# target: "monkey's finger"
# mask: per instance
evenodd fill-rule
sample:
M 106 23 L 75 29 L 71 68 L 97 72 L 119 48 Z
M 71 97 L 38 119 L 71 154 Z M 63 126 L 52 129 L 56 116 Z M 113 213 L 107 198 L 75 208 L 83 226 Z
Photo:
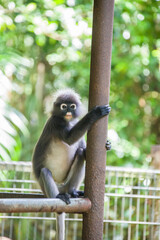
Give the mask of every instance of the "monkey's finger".
M 108 139 L 105 145 L 107 151 L 111 150 L 112 146 L 111 148 L 111 143 Z

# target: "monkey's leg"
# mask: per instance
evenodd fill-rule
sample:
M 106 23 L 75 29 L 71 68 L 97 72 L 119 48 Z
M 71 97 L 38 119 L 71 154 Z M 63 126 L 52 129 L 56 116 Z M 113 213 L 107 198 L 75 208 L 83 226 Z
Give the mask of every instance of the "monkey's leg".
M 45 195 L 49 198 L 55 198 L 58 194 L 59 192 L 56 184 L 53 179 L 52 174 L 48 168 L 42 168 L 41 171 L 39 180 L 41 187 L 44 192 Z
M 85 149 L 81 148 L 78 148 L 76 154 L 75 159 L 72 165 L 68 175 L 67 180 L 66 188 L 68 189 L 68 193 L 71 194 L 72 197 L 77 197 L 82 196 L 85 194 L 81 191 L 77 191 L 77 190 L 79 187 L 84 178 L 85 174 L 85 167 L 84 163 L 85 157 L 84 159 Z
M 39 181 L 42 189 L 45 194 L 48 198 L 59 198 L 65 202 L 66 204 L 70 204 L 70 202 L 69 197 L 70 197 L 68 193 L 64 193 L 64 194 L 59 193 L 58 187 L 57 186 L 53 179 L 52 174 L 49 169 L 45 168 L 42 168 L 41 171 L 40 177 Z

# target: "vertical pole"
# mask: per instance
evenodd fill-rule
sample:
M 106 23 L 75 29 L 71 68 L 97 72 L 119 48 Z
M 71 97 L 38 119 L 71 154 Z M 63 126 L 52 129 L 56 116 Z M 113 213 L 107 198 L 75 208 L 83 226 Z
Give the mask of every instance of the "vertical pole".
M 106 156 L 105 144 L 107 136 L 107 117 L 105 117 L 96 122 L 88 134 L 86 169 L 85 188 L 85 195 L 91 200 L 92 204 L 92 208 L 88 213 L 84 213 L 83 218 L 83 227 L 82 240 L 103 240 L 103 223 L 105 180 Z M 114 4 L 114 0 L 94 0 L 93 21 L 92 45 L 91 56 L 91 71 L 90 82 L 89 105 L 89 109 L 97 105 L 101 105 L 108 104 L 109 100 L 110 75 L 111 61 L 112 36 L 113 28 Z

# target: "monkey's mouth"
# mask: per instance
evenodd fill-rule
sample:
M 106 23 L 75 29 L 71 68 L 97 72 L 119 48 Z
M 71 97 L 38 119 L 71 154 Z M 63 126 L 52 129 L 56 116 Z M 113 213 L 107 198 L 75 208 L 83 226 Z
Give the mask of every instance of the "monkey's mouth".
M 65 119 L 68 120 L 72 119 L 72 113 L 71 112 L 67 112 L 65 116 Z

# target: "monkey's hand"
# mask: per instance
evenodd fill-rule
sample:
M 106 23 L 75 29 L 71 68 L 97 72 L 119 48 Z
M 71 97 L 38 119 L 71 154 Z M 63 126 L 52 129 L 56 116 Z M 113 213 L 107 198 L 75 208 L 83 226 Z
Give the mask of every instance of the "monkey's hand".
M 111 107 L 108 105 L 104 105 L 102 106 L 97 106 L 91 110 L 92 114 L 94 115 L 95 119 L 98 119 L 109 114 L 111 110 Z
M 70 200 L 70 194 L 66 193 L 60 193 L 55 197 L 58 198 L 65 202 L 67 205 L 71 203 Z
M 105 147 L 107 151 L 111 150 L 112 146 L 111 148 L 111 143 L 108 139 L 105 145 Z

